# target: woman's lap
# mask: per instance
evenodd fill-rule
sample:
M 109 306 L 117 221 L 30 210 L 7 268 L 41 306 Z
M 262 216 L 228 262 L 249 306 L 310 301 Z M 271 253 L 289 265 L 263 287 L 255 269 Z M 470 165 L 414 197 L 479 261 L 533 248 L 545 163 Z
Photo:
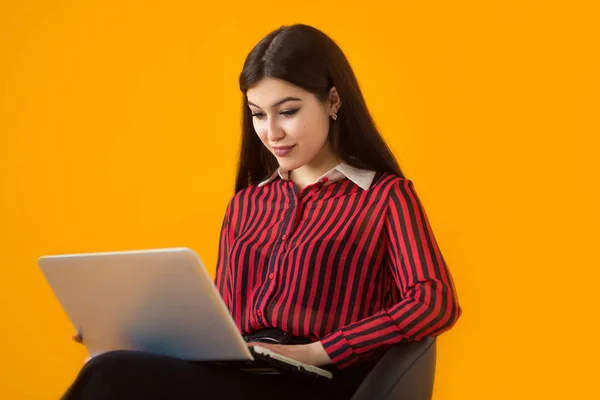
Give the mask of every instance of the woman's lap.
M 208 363 L 192 362 L 155 354 L 133 351 L 112 351 L 93 358 L 83 367 L 75 381 L 62 398 L 66 400 L 85 399 L 95 400 L 106 399 L 115 400 L 141 398 L 150 400 L 155 399 L 258 399 L 263 400 L 272 399 L 335 399 L 337 390 L 327 386 L 328 382 L 297 375 L 260 375 Z

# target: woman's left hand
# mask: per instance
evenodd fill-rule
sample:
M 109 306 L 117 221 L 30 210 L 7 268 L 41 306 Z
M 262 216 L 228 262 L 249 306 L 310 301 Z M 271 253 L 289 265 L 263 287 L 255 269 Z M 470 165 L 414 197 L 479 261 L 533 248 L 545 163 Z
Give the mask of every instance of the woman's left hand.
M 257 342 L 248 343 L 249 346 L 258 345 L 274 352 L 293 359 L 300 362 L 318 367 L 333 363 L 330 358 L 319 341 L 304 345 L 286 345 Z

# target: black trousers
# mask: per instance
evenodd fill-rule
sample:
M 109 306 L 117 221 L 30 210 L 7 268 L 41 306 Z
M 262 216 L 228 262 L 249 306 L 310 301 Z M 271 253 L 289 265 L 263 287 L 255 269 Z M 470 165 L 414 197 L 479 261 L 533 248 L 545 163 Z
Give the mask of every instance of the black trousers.
M 67 400 L 84 399 L 88 400 L 155 399 L 255 399 L 259 400 L 278 399 L 301 399 L 305 400 L 350 399 L 368 372 L 369 366 L 365 365 L 348 370 L 334 371 L 334 379 L 330 381 L 297 374 L 263 375 L 240 371 L 236 369 L 203 362 L 194 362 L 145 352 L 124 350 L 105 353 L 95 357 L 84 366 L 71 386 L 61 398 Z

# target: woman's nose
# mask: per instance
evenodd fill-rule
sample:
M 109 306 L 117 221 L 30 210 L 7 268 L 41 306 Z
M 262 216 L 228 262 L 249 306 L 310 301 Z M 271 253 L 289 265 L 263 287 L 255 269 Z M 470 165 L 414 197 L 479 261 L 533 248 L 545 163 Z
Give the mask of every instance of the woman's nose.
M 275 123 L 274 122 L 270 122 L 267 128 L 267 136 L 270 142 L 275 142 L 281 138 L 285 135 L 285 134 L 282 128 Z

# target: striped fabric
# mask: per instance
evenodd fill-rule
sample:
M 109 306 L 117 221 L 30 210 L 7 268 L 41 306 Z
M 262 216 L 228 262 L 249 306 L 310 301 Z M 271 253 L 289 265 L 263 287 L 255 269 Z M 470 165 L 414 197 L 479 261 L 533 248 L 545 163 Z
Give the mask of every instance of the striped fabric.
M 303 336 L 321 342 L 336 367 L 343 368 L 370 359 L 394 344 L 440 334 L 452 327 L 461 314 L 451 277 L 412 182 L 388 173 L 372 173 L 372 183 L 359 186 L 348 169 L 338 168 L 299 192 L 292 181 L 273 176 L 261 184 L 250 186 L 236 193 L 228 204 L 222 226 L 215 283 L 241 332 L 247 334 L 263 328 L 276 327 L 296 336 Z

